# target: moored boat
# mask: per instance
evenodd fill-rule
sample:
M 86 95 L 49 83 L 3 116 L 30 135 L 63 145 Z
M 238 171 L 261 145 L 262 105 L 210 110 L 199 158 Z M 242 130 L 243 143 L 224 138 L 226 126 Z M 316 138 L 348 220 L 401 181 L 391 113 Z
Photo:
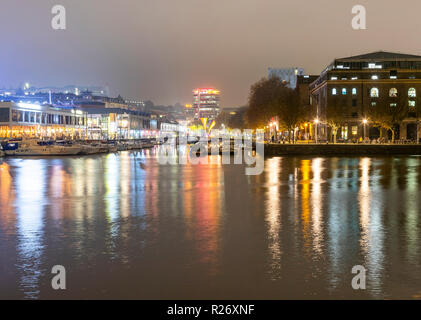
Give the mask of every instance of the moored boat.
M 14 140 L 6 142 L 2 145 L 6 154 L 6 155 L 17 156 L 53 156 L 72 155 L 76 155 L 81 152 L 81 148 L 76 145 L 65 145 L 53 144 L 52 142 L 38 141 L 35 139 L 24 139 L 20 140 Z
M 102 153 L 101 148 L 102 147 L 90 144 L 82 144 L 80 145 L 81 149 L 81 154 L 84 155 L 91 155 L 95 154 Z

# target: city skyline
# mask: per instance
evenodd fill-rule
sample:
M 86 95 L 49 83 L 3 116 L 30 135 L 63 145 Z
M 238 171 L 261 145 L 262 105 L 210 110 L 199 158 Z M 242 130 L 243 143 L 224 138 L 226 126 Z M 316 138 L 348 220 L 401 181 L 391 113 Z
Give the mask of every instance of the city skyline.
M 263 4 L 254 0 L 243 1 L 241 7 L 234 3 L 210 3 L 188 0 L 181 3 L 165 2 L 165 4 L 126 0 L 117 8 L 110 2 L 94 0 L 84 4 L 66 0 L 61 3 L 67 10 L 67 29 L 58 31 L 51 28 L 51 2 L 43 0 L 33 3 L 24 0 L 25 12 L 21 12 L 21 4 L 17 5 L 12 1 L 5 0 L 0 15 L 2 28 L 10 27 L 3 40 L 6 45 L 0 55 L 0 86 L 16 86 L 28 80 L 40 86 L 55 84 L 62 86 L 71 84 L 111 86 L 111 94 L 139 98 L 163 105 L 189 102 L 192 87 L 217 87 L 222 91 L 221 106 L 240 106 L 246 104 L 250 86 L 259 79 L 265 76 L 269 67 L 280 68 L 299 66 L 305 69 L 308 74 L 320 74 L 323 67 L 337 57 L 357 55 L 364 52 L 387 51 L 421 54 L 421 47 L 415 41 L 417 26 L 416 12 L 421 8 L 421 4 L 413 3 L 396 11 L 391 1 L 360 1 L 367 9 L 367 30 L 356 31 L 351 28 L 352 8 L 356 3 L 349 0 L 333 4 L 324 1 L 303 5 L 302 1 L 267 1 Z M 328 14 L 324 8 L 328 3 L 330 10 Z

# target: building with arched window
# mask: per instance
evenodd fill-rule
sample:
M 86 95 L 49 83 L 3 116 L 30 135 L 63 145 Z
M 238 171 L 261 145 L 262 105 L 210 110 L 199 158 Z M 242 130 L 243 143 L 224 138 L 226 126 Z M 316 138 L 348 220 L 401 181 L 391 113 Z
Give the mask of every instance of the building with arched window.
M 379 89 L 377 88 L 371 88 L 370 93 L 370 97 L 374 98 L 378 98 L 379 96 Z
M 395 88 L 391 88 L 389 91 L 389 97 L 390 97 L 394 98 L 398 96 L 398 90 Z
M 416 89 L 414 88 L 410 88 L 408 91 L 408 96 L 411 97 L 416 97 Z
M 369 115 L 373 115 L 373 111 L 380 109 L 392 112 L 400 112 L 395 125 L 398 138 L 413 140 L 421 137 L 421 125 L 418 125 L 418 119 L 421 124 L 420 100 L 418 102 L 417 91 L 421 90 L 421 56 L 380 51 L 361 55 L 337 59 L 327 66 L 321 74 L 309 87 L 312 104 L 315 113 L 323 124 L 323 118 L 328 119 L 327 110 L 333 110 L 338 107 L 343 115 L 343 127 L 339 131 L 339 140 L 360 140 L 363 136 L 363 120 L 368 119 Z M 329 139 L 331 130 L 327 125 L 320 124 L 320 139 Z M 370 127 L 367 134 L 372 139 L 380 136 L 379 130 L 373 126 L 370 126 L 370 121 L 366 124 Z M 383 136 L 388 135 L 385 131 Z

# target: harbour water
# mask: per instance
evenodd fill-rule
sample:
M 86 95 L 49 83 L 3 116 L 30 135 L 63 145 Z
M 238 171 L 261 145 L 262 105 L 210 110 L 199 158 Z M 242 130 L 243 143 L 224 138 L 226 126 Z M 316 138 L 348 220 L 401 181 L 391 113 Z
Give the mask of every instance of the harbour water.
M 246 176 L 243 165 L 221 165 L 216 156 L 208 165 L 161 165 L 156 162 L 155 150 L 144 150 L 138 152 L 54 158 L 6 158 L 0 161 L 0 298 L 46 298 L 59 299 L 80 298 L 189 299 L 322 299 L 350 298 L 354 299 L 421 298 L 421 157 L 274 157 L 265 159 L 265 172 L 258 176 Z M 367 271 L 367 290 L 352 290 L 352 270 L 354 265 L 363 265 Z M 51 288 L 52 268 L 55 264 L 66 267 L 66 290 L 56 291 Z

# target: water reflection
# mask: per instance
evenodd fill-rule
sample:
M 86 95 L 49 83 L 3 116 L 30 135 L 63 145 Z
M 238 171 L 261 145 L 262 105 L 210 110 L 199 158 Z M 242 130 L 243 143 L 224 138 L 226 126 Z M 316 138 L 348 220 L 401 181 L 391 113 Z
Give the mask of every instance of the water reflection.
M 45 191 L 47 182 L 45 173 L 48 168 L 43 160 L 30 160 L 21 162 L 17 170 L 15 184 L 16 196 L 16 201 L 19 205 L 17 208 L 17 233 L 18 237 L 17 248 L 17 268 L 20 275 L 20 280 L 19 287 L 24 293 L 24 298 L 33 298 L 39 296 L 39 282 L 41 277 L 46 271 L 42 266 L 43 253 L 45 249 L 44 236 L 44 222 L 45 206 L 47 201 Z
M 278 279 L 280 275 L 281 264 L 281 246 L 280 235 L 281 229 L 280 194 L 280 182 L 281 158 L 273 158 L 267 161 L 268 169 L 266 172 L 267 180 L 267 196 L 266 205 L 267 215 L 266 220 L 268 224 L 268 237 L 270 260 L 271 269 L 270 272 L 272 280 Z
M 322 185 L 323 159 L 317 158 L 312 161 L 312 165 L 313 179 L 311 195 L 313 212 L 312 217 L 313 248 L 314 252 L 320 257 L 322 253 L 323 245 L 323 225 L 322 202 L 323 200 L 322 195 Z
M 265 172 L 260 176 L 244 176 L 244 167 L 236 165 L 221 165 L 220 157 L 211 158 L 208 164 L 162 165 L 157 164 L 155 150 L 139 152 L 126 152 L 101 156 L 48 159 L 8 159 L 0 165 L 0 261 L 1 279 L 0 298 L 50 298 L 57 294 L 49 288 L 51 266 L 65 264 L 72 276 L 73 286 L 62 296 L 69 298 L 273 298 L 404 298 L 420 297 L 421 292 L 421 228 L 420 209 L 421 157 L 385 158 L 308 158 L 298 157 L 268 158 L 265 162 Z M 351 289 L 352 266 L 362 264 L 368 271 L 367 291 L 357 292 Z

